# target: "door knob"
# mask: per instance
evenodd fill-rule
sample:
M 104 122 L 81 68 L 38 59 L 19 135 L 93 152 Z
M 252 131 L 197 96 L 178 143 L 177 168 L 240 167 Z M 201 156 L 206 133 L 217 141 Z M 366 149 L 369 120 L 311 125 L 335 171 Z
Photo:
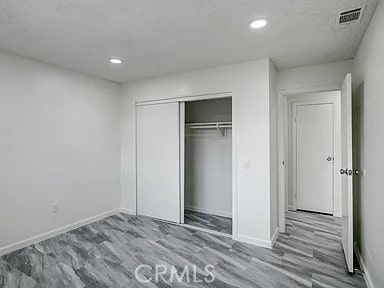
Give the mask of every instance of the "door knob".
M 329 156 L 325 159 L 328 161 L 332 161 L 334 159 L 330 156 Z
M 353 170 L 349 169 L 340 169 L 340 174 L 343 175 L 353 176 L 354 175 L 359 175 L 360 173 L 360 171 L 356 169 Z
M 348 175 L 348 169 L 340 169 L 340 174 L 343 175 Z

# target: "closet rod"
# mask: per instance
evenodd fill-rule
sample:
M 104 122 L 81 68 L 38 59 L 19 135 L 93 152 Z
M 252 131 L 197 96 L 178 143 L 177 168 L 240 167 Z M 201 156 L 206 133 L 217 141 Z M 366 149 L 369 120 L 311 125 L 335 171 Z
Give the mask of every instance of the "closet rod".
M 232 123 L 230 122 L 213 122 L 215 123 L 209 122 L 211 123 L 188 123 L 186 124 L 186 128 L 193 129 L 209 129 L 226 128 L 230 128 L 232 127 Z
M 187 123 L 186 125 L 186 129 L 215 129 L 221 134 L 223 138 L 226 138 L 227 130 L 232 128 L 232 123 L 230 122 L 216 122 L 212 123 Z
M 232 128 L 232 126 L 230 125 L 222 126 L 224 125 L 214 125 L 210 126 L 200 126 L 186 127 L 189 129 L 215 129 L 220 128 L 218 129 Z

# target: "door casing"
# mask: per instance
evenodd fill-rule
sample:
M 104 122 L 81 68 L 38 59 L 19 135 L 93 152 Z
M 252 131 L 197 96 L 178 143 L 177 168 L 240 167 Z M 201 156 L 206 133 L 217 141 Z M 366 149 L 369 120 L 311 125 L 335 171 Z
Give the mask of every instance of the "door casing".
M 278 96 L 277 131 L 278 129 L 278 221 L 279 233 L 285 233 L 285 215 L 288 208 L 288 195 L 289 187 L 288 183 L 289 177 L 289 168 L 288 149 L 289 151 L 288 142 L 288 131 L 290 120 L 288 101 L 293 97 L 305 94 L 312 94 L 327 92 L 335 92 L 339 94 L 338 98 L 340 99 L 341 90 L 339 85 L 335 84 L 334 85 L 316 86 L 294 89 L 284 89 L 279 91 Z M 341 108 L 340 105 L 340 100 L 338 100 L 338 105 L 335 106 L 339 114 Z M 337 185 L 341 191 L 341 182 L 335 181 L 335 185 Z M 342 163 L 335 162 L 335 166 L 340 164 Z M 335 216 L 340 216 L 335 213 Z

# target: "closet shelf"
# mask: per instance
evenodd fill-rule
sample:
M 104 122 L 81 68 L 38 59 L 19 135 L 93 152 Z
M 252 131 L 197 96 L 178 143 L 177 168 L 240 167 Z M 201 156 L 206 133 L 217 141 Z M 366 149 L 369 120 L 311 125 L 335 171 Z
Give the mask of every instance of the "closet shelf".
M 226 133 L 225 134 L 225 129 L 229 129 L 232 128 L 232 122 L 207 122 L 205 123 L 188 123 L 184 126 L 188 129 L 215 129 L 219 132 L 220 132 L 223 137 L 225 137 Z

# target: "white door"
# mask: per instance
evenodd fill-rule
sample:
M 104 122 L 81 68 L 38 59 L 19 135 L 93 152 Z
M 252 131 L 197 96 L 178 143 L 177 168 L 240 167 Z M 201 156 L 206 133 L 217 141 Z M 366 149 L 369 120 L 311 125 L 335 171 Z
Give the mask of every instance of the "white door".
M 136 165 L 137 173 L 137 214 L 143 215 L 174 222 L 180 222 L 180 178 L 179 115 L 179 103 L 168 103 L 164 104 L 150 105 L 136 107 L 136 121 L 137 161 Z
M 334 214 L 334 155 L 334 110 L 332 102 L 322 104 L 305 104 L 296 106 L 296 173 L 297 209 Z
M 352 85 L 351 74 L 347 74 L 342 87 L 341 96 L 341 117 L 342 137 L 341 141 L 342 147 L 342 167 L 340 171 L 342 179 L 342 244 L 349 272 L 354 272 L 353 265 L 353 174 L 354 176 L 352 159 L 353 155 L 352 150 Z

